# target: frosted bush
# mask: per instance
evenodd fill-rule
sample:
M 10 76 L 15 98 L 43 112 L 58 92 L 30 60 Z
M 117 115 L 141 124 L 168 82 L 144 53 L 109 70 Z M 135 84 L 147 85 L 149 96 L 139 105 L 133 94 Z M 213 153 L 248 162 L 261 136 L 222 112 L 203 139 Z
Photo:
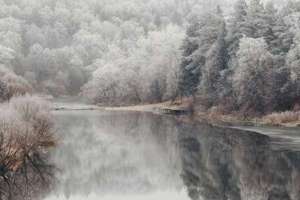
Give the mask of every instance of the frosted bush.
M 10 199 L 9 196 L 13 199 L 24 199 L 24 197 L 33 198 L 34 194 L 34 191 L 46 189 L 52 177 L 51 174 L 53 172 L 51 165 L 47 164 L 47 149 L 51 146 L 55 145 L 55 140 L 53 135 L 54 131 L 54 126 L 48 103 L 37 97 L 28 95 L 25 96 L 13 97 L 10 102 L 4 103 L 0 105 L 1 114 L 0 117 L 0 157 L 1 163 L 0 177 L 5 177 L 5 179 L 0 179 L 0 187 L 4 190 L 0 191 L 1 199 Z

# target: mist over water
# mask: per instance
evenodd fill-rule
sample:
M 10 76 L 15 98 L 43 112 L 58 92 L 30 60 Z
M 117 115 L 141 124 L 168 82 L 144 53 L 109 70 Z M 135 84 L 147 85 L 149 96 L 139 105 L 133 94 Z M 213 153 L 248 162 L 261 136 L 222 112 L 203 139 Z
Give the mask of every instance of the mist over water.
M 135 195 L 113 195 L 109 196 L 109 195 L 100 197 L 102 200 L 127 200 L 156 200 L 160 199 L 171 200 L 190 200 L 187 195 L 183 192 L 182 193 L 178 193 L 178 191 L 170 191 L 168 192 L 158 192 L 153 194 Z M 81 195 L 83 196 L 77 195 L 79 196 L 76 195 L 69 198 L 67 198 L 64 196 L 55 196 L 47 198 L 45 199 L 48 200 L 64 200 L 68 199 L 73 200 L 84 200 L 82 199 L 89 200 L 97 200 L 100 198 L 98 195 L 92 194 L 94 195 Z
M 108 200 L 121 199 L 133 199 L 151 200 L 164 198 L 165 199 L 188 199 L 183 182 L 180 177 L 181 169 L 181 163 L 178 150 L 177 133 L 174 126 L 167 126 L 173 120 L 166 120 L 162 121 L 158 118 L 154 120 L 146 114 L 145 115 L 135 114 L 82 112 L 72 112 L 58 113 L 57 117 L 59 137 L 61 142 L 52 157 L 52 160 L 61 171 L 57 174 L 58 182 L 56 188 L 53 192 L 46 200 L 59 199 L 100 199 Z

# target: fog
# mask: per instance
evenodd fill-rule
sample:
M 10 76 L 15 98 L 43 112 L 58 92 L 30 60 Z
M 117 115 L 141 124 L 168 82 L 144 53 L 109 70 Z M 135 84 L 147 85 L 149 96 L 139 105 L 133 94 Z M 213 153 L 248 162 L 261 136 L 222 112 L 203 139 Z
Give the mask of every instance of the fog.
M 58 182 L 51 193 L 47 195 L 46 200 L 52 200 L 69 199 L 73 200 L 82 199 L 95 200 L 100 198 L 106 200 L 133 199 L 152 200 L 161 198 L 188 199 L 184 186 L 180 178 L 181 168 L 177 139 L 178 135 L 175 124 L 171 119 L 155 118 L 148 114 L 103 112 L 85 111 L 64 111 L 55 113 L 57 124 L 58 132 L 57 136 L 61 141 L 53 152 L 51 157 L 51 161 L 59 170 L 56 174 Z

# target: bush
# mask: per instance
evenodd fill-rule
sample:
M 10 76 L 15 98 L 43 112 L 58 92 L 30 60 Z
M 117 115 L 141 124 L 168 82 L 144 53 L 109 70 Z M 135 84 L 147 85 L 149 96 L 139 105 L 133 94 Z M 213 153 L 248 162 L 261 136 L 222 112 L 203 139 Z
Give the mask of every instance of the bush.
M 0 177 L 0 186 L 2 189 L 0 192 L 1 199 L 24 199 L 25 197 L 32 198 L 42 190 L 47 188 L 47 186 L 50 182 L 52 171 L 52 166 L 47 163 L 47 148 L 55 145 L 55 140 L 53 135 L 54 129 L 54 124 L 51 115 L 48 103 L 37 97 L 26 95 L 21 97 L 13 97 L 9 103 L 5 103 L 0 106 L 1 113 L 0 118 L 0 158 L 1 162 Z

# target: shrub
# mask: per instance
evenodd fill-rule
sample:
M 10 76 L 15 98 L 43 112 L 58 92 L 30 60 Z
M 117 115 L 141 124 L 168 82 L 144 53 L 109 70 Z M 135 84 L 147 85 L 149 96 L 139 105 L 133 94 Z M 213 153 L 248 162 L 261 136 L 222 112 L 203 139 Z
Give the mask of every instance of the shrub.
M 20 76 L 17 75 L 13 72 L 1 65 L 0 68 L 0 100 L 7 100 L 15 96 L 23 95 L 32 91 L 32 87 L 30 85 L 25 79 Z
M 1 113 L 0 118 L 0 178 L 0 188 L 3 188 L 0 192 L 1 199 L 17 199 L 32 198 L 40 192 L 40 190 L 46 189 L 52 177 L 53 167 L 47 163 L 47 149 L 55 144 L 55 140 L 53 135 L 54 129 L 54 124 L 51 115 L 48 103 L 37 97 L 26 95 L 21 97 L 13 97 L 9 103 L 5 103 L 0 106 Z

